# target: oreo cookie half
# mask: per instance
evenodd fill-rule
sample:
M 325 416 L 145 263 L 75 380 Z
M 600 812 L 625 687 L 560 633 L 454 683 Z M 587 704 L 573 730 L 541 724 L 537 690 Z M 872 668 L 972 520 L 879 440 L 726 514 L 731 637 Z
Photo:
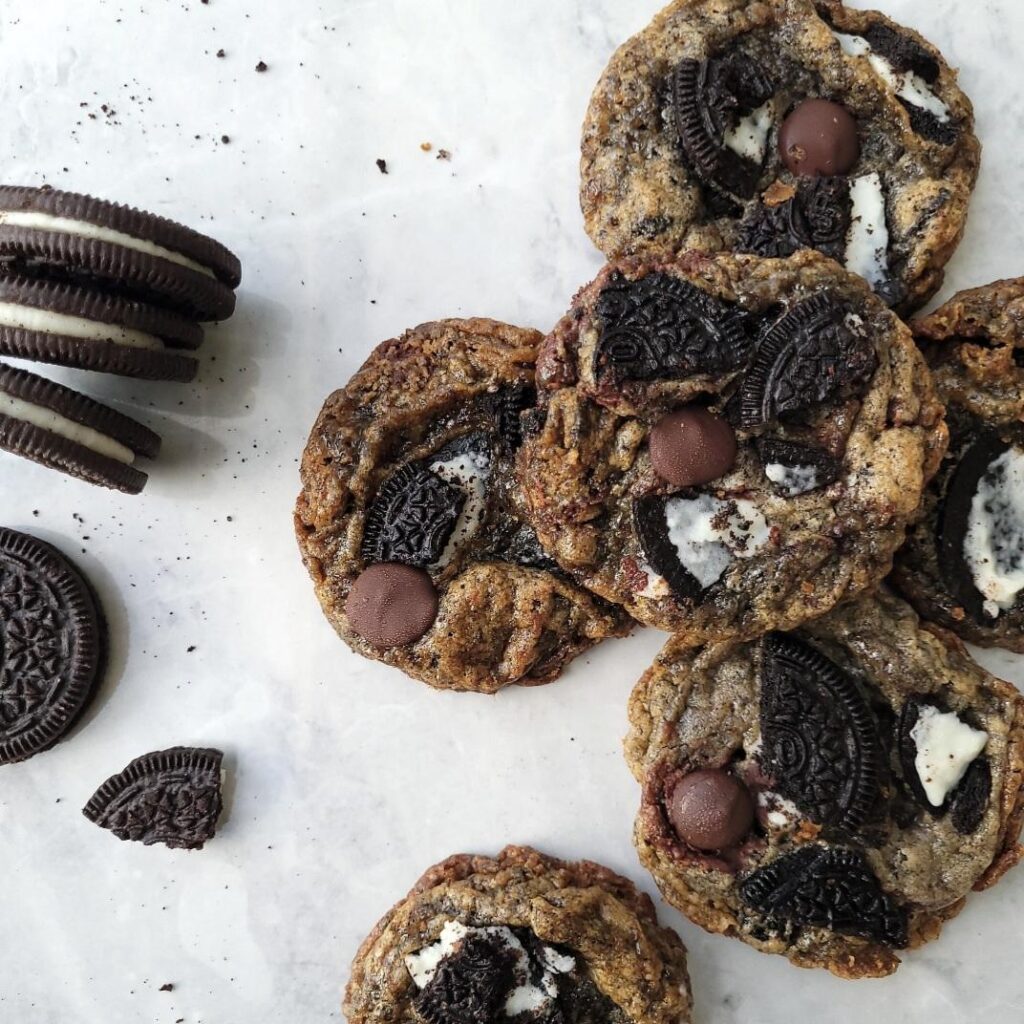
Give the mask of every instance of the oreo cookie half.
M 199 320 L 221 320 L 231 316 L 235 303 L 234 289 L 240 282 L 240 263 L 236 257 L 216 241 L 165 218 L 92 197 L 43 188 L 0 186 L 0 260 L 20 273 L 99 287 L 173 309 Z
M 24 277 L 0 277 L 0 355 L 146 379 L 188 382 L 195 378 L 198 362 L 183 350 L 197 349 L 204 336 L 198 324 L 177 314 L 107 293 Z
M 0 448 L 88 482 L 133 494 L 140 493 L 148 477 L 133 465 L 137 456 L 155 457 L 160 447 L 160 437 L 138 422 L 72 390 L 29 372 L 0 363 Z
M 88 705 L 101 678 L 105 646 L 105 626 L 91 587 L 77 569 L 56 549 L 28 535 L 0 527 L 0 765 L 26 760 L 56 744 L 71 728 Z

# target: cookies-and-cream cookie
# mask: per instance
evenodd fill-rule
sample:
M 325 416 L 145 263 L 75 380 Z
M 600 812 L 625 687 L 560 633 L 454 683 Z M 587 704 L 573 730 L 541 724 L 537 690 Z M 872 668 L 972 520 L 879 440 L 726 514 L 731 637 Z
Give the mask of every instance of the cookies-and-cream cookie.
M 591 862 L 566 863 L 524 847 L 508 847 L 496 858 L 455 856 L 428 870 L 411 892 L 380 921 L 355 957 L 343 1009 L 350 1024 L 384 1024 L 400 1020 L 422 1024 L 550 1024 L 688 1024 L 692 1005 L 684 946 L 673 932 L 658 925 L 652 902 L 626 879 Z
M 794 626 L 878 582 L 886 573 L 945 447 L 945 429 L 929 375 L 907 329 L 861 280 L 815 252 L 805 251 L 787 260 L 689 253 L 662 262 L 630 260 L 610 265 L 577 296 L 571 309 L 545 340 L 539 360 L 540 410 L 531 416 L 516 468 L 525 506 L 545 550 L 582 585 L 623 606 L 638 620 L 674 632 L 683 643 L 696 644 Z
M 904 312 L 921 306 L 940 286 L 945 265 L 961 237 L 980 158 L 971 105 L 957 85 L 955 73 L 925 38 L 876 12 L 848 9 L 835 0 L 676 0 L 615 53 L 594 91 L 583 129 L 581 199 L 588 234 L 609 258 L 690 248 L 725 249 L 782 257 L 804 247 L 817 248 L 862 276 L 889 302 Z
M 329 396 L 312 432 L 302 462 L 303 487 L 294 519 L 302 554 L 327 617 L 354 651 L 397 667 L 437 688 L 493 692 L 508 684 L 535 685 L 555 679 L 570 659 L 603 638 L 628 631 L 629 617 L 572 583 L 543 551 L 519 511 L 511 467 L 521 440 L 520 414 L 535 402 L 534 366 L 540 334 L 482 319 L 427 323 L 379 346 L 346 387 Z
M 992 885 L 1023 854 L 1018 842 L 1024 810 L 1024 700 L 1013 686 L 994 678 L 974 663 L 953 634 L 923 629 L 911 607 L 884 590 L 848 603 L 792 633 L 772 633 L 754 642 L 713 644 L 695 652 L 670 639 L 631 697 L 627 759 L 644 792 L 634 834 L 638 852 L 667 900 L 704 928 L 739 938 L 762 951 L 781 954 L 802 967 L 822 967 L 849 978 L 887 975 L 899 966 L 899 952 L 936 938 L 944 921 L 959 912 L 969 892 Z

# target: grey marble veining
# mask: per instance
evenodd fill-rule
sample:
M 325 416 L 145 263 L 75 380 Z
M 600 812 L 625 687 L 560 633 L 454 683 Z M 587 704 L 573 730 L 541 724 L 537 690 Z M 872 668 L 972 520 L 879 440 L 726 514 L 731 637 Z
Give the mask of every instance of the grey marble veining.
M 327 389 L 344 382 L 376 342 L 429 317 L 477 313 L 548 328 L 601 262 L 582 231 L 577 201 L 577 134 L 590 89 L 613 47 L 649 20 L 659 1 L 292 0 L 288 4 L 217 0 L 6 0 L 0 11 L 0 141 L 5 181 L 62 185 L 137 204 L 207 228 L 241 254 L 246 274 L 235 319 L 210 333 L 197 385 L 150 385 L 76 373 L 54 373 L 141 416 L 167 438 L 145 496 L 126 500 L 0 456 L 0 522 L 35 532 L 74 553 L 99 585 L 115 637 L 110 677 L 95 707 L 70 741 L 23 765 L 2 769 L 0 859 L 4 927 L 0 939 L 0 1020 L 31 1024 L 306 1022 L 340 1019 L 339 995 L 358 941 L 426 866 L 455 851 L 493 852 L 507 840 L 531 843 L 564 857 L 590 856 L 626 873 L 654 893 L 629 844 L 637 792 L 620 756 L 627 692 L 662 640 L 651 630 L 593 652 L 555 686 L 486 698 L 437 694 L 347 652 L 321 618 L 289 528 L 300 448 Z M 690 947 L 699 1023 L 959 1024 L 1017 1019 L 1024 996 L 1019 960 L 1024 871 L 972 900 L 941 941 L 911 956 L 896 978 L 847 984 L 700 932 L 663 907 Z M 945 292 L 1024 271 L 1021 73 L 1022 8 L 1009 1 L 887 0 L 888 13 L 921 29 L 945 49 L 975 102 L 986 158 L 964 243 L 952 262 Z M 233 777 L 229 818 L 213 844 L 194 855 L 122 844 L 85 822 L 78 810 L 98 783 L 139 753 L 180 742 L 221 745 Z M 1023 681 L 1020 659 L 987 653 L 985 664 Z

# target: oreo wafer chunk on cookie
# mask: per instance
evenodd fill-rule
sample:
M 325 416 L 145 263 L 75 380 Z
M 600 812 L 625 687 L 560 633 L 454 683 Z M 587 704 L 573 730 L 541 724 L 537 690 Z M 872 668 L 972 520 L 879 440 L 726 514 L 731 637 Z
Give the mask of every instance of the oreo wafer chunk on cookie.
M 29 372 L 0 364 L 0 448 L 83 480 L 132 494 L 140 493 L 148 476 L 133 465 L 137 456 L 155 458 L 160 446 L 160 437 L 138 422 L 74 391 Z
M 240 282 L 240 261 L 221 244 L 193 230 L 162 217 L 92 197 L 45 188 L 0 186 L 0 260 L 16 271 L 25 274 L 95 286 L 175 310 L 200 321 L 227 319 L 233 312 L 235 303 L 234 289 Z
M 198 362 L 187 350 L 198 348 L 204 338 L 201 326 L 178 314 L 100 291 L 20 276 L 0 277 L 0 355 L 146 379 L 188 382 L 195 378 Z

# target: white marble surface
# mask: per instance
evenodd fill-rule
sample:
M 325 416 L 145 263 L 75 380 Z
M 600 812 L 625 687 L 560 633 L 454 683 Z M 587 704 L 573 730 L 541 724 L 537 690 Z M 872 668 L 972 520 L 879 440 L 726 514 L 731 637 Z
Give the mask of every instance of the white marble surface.
M 427 865 L 455 851 L 493 852 L 507 841 L 529 842 L 563 857 L 592 856 L 628 874 L 653 893 L 629 843 L 638 792 L 619 755 L 627 693 L 660 644 L 655 631 L 604 646 L 552 687 L 485 698 L 437 694 L 349 653 L 323 621 L 296 553 L 290 522 L 300 448 L 325 392 L 347 379 L 376 341 L 437 315 L 484 314 L 547 328 L 601 263 L 582 231 L 576 199 L 577 134 L 590 88 L 613 47 L 655 13 L 659 0 L 520 0 L 504 4 L 465 0 L 129 0 L 6 0 L 0 10 L 0 144 L 4 181 L 60 185 L 134 203 L 208 228 L 241 255 L 246 273 L 236 318 L 210 335 L 197 385 L 146 385 L 82 374 L 63 375 L 141 415 L 167 438 L 145 496 L 126 500 L 0 456 L 0 523 L 28 529 L 75 553 L 98 584 L 111 621 L 115 657 L 100 699 L 71 740 L 26 764 L 3 769 L 0 790 L 0 1020 L 29 1024 L 308 1022 L 340 1019 L 339 996 L 357 942 Z M 1019 956 L 1024 870 L 972 901 L 943 937 L 884 982 L 844 983 L 699 932 L 665 909 L 690 946 L 699 1024 L 777 1024 L 794 1021 L 954 1024 L 1018 1019 L 1024 992 Z M 887 0 L 889 13 L 926 31 L 962 69 L 987 153 L 966 239 L 953 262 L 946 291 L 1023 271 L 1021 139 L 1023 9 L 1011 1 Z M 119 843 L 78 814 L 95 785 L 140 752 L 179 743 L 217 744 L 228 752 L 231 812 L 213 844 L 194 855 Z M 1013 658 L 988 654 L 985 663 L 1024 680 Z M 453 151 L 449 164 L 420 151 L 422 141 Z

